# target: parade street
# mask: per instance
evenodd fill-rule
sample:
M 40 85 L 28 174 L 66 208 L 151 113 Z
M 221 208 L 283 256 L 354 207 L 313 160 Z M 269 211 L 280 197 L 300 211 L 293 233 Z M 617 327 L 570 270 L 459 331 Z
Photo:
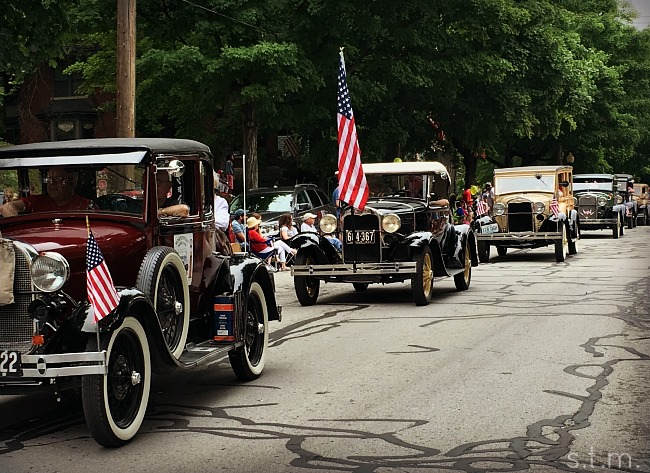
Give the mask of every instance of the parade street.
M 432 304 L 421 307 L 414 306 L 409 284 L 371 285 L 366 292 L 355 292 L 351 284 L 323 284 L 317 305 L 303 308 L 297 301 L 290 272 L 276 272 L 277 300 L 283 307 L 283 322 L 271 326 L 270 348 L 262 377 L 248 384 L 237 381 L 226 358 L 205 369 L 156 380 L 153 386 L 147 415 L 138 435 L 123 448 L 109 449 L 99 446 L 88 433 L 79 398 L 71 394 L 58 402 L 50 395 L 0 397 L 0 473 L 176 472 L 289 472 L 314 471 L 398 472 L 557 471 L 650 471 L 650 227 L 639 226 L 614 241 L 609 231 L 583 232 L 578 255 L 556 264 L 552 247 L 530 250 L 516 250 L 473 268 L 470 290 L 457 293 L 452 279 L 436 280 Z

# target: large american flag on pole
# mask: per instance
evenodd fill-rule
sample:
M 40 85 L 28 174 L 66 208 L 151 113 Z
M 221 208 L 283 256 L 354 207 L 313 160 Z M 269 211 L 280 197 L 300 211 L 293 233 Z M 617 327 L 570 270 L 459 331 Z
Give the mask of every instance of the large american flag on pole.
M 88 298 L 93 309 L 95 321 L 99 321 L 107 315 L 117 307 L 119 300 L 119 295 L 114 285 L 106 263 L 99 247 L 89 227 L 86 257 L 87 267 L 87 286 Z
M 341 50 L 339 60 L 338 89 L 338 111 L 337 115 L 338 129 L 338 145 L 339 149 L 338 160 L 339 199 L 360 210 L 364 210 L 369 194 L 369 190 L 362 166 L 355 124 L 347 82 L 343 52 Z

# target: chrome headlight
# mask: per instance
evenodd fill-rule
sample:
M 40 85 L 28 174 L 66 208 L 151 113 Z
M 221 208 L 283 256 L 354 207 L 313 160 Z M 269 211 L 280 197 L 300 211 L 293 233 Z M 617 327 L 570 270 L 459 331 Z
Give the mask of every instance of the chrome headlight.
M 506 209 L 505 205 L 502 203 L 496 203 L 494 206 L 494 211 L 495 215 L 500 216 L 504 214 Z
M 34 285 L 39 290 L 45 292 L 54 292 L 59 290 L 63 286 L 70 276 L 70 268 L 66 259 L 58 253 L 52 252 L 46 252 L 33 259 L 31 267 L 31 277 Z
M 535 213 L 540 214 L 544 212 L 546 208 L 544 203 L 542 202 L 535 202 L 533 206 L 533 207 Z
M 394 214 L 388 214 L 382 217 L 382 227 L 385 232 L 389 233 L 393 233 L 397 231 L 401 226 L 401 221 L 400 217 Z
M 603 196 L 599 196 L 597 199 L 597 204 L 602 207 L 604 207 L 607 203 L 607 198 L 606 198 Z
M 623 197 L 621 195 L 617 195 L 616 198 L 616 204 L 621 204 L 623 201 Z
M 326 214 L 321 217 L 319 224 L 319 229 L 325 234 L 330 234 L 335 232 L 337 228 L 337 220 L 335 216 L 331 214 Z

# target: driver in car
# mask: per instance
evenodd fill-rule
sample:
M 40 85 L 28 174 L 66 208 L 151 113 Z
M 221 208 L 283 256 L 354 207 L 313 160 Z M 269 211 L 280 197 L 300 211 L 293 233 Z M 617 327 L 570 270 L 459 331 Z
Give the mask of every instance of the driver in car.
M 47 187 L 47 194 L 36 194 L 6 203 L 0 207 L 0 214 L 5 217 L 15 216 L 22 213 L 80 210 L 93 209 L 94 206 L 92 201 L 76 194 L 75 190 L 78 182 L 78 174 L 63 167 L 53 167 L 49 169 L 43 182 Z

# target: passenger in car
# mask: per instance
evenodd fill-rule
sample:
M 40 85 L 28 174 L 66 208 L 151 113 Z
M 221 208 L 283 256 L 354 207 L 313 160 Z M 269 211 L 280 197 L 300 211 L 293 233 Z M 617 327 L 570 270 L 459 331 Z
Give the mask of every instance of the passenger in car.
M 179 200 L 168 197 L 168 195 L 172 189 L 172 179 L 170 174 L 165 171 L 160 171 L 156 173 L 156 180 L 158 209 L 157 213 L 158 217 L 163 216 L 185 217 L 189 216 L 189 206 Z
M 76 194 L 76 189 L 78 181 L 78 173 L 67 169 L 64 167 L 51 167 L 42 182 L 47 186 L 47 194 L 37 194 L 11 201 L 6 203 L 0 207 L 0 214 L 5 217 L 15 216 L 21 213 L 80 210 L 92 210 L 94 206 L 92 201 L 88 199 Z

